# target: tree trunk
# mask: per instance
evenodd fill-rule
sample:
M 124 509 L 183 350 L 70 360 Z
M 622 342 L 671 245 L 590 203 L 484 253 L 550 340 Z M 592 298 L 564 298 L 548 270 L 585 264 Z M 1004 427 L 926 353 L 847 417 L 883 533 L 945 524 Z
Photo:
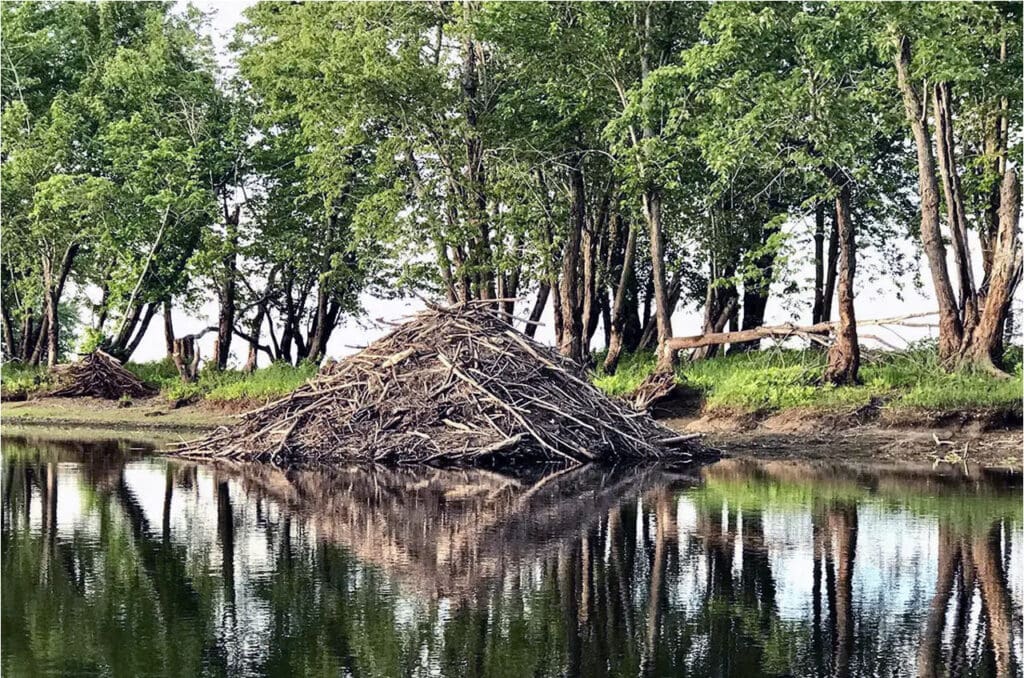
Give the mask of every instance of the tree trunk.
M 657 325 L 658 357 L 656 372 L 669 372 L 673 370 L 675 362 L 674 352 L 667 350 L 665 342 L 672 337 L 671 311 L 669 304 L 664 255 L 664 235 L 663 230 L 661 197 L 658 191 L 651 190 L 644 193 L 644 211 L 648 225 L 650 241 L 655 317 Z
M 525 334 L 531 338 L 535 337 L 536 331 L 551 291 L 551 284 L 547 281 L 540 281 L 537 296 L 534 304 L 529 315 L 529 321 L 526 325 L 525 330 Z
M 826 272 L 822 297 L 822 321 L 830 321 L 832 314 L 832 306 L 835 294 L 836 278 L 839 253 L 839 238 L 838 221 L 835 216 L 834 207 L 831 211 L 832 215 L 832 222 L 830 230 Z
M 19 355 L 21 361 L 27 363 L 30 358 L 30 349 L 33 345 L 33 336 L 35 332 L 33 312 L 27 311 L 23 320 L 20 341 Z
M 175 333 L 173 324 L 172 307 L 172 299 L 169 298 L 163 302 L 163 313 L 164 335 L 166 351 L 168 357 L 173 356 L 174 350 L 174 343 Z
M 147 305 L 146 310 L 138 326 L 138 330 L 118 357 L 123 362 L 127 362 L 138 347 L 145 335 L 152 320 L 160 306 L 161 305 L 155 302 Z
M 52 263 L 49 257 L 44 256 L 42 262 L 43 289 L 45 306 L 47 361 L 47 365 L 52 368 L 57 363 L 57 351 L 59 326 L 57 316 L 57 307 L 58 301 L 55 293 L 52 268 Z
M 267 314 L 266 306 L 264 302 L 258 303 L 256 314 L 252 323 L 249 339 L 247 358 L 243 370 L 244 373 L 251 373 L 256 370 L 258 363 L 259 340 L 264 318 Z
M 561 279 L 561 310 L 563 319 L 560 346 L 560 353 L 580 364 L 584 364 L 584 358 L 582 310 L 579 297 L 580 263 L 583 231 L 585 223 L 585 189 L 582 172 L 581 157 L 577 154 L 569 170 L 571 200 L 570 221 L 563 256 Z
M 198 366 L 200 358 L 198 348 L 195 343 L 195 338 L 192 334 L 191 335 L 174 340 L 174 350 L 172 356 L 173 361 L 183 382 L 190 383 L 195 382 L 198 374 Z
M 46 314 L 45 301 L 44 303 L 43 315 L 41 319 L 37 334 L 35 335 L 34 347 L 27 363 L 32 366 L 38 366 L 44 356 L 46 348 L 46 342 L 48 335 L 48 318 Z
M 717 290 L 707 297 L 703 330 L 705 336 L 722 332 L 729 321 L 734 317 L 738 302 L 738 298 L 733 287 L 728 290 Z M 704 343 L 695 348 L 690 357 L 691 361 L 703 360 L 714 356 L 718 349 L 718 344 L 712 343 Z M 680 338 L 671 340 L 673 350 L 679 350 Z
M 968 336 L 977 322 L 978 308 L 967 237 L 967 226 L 959 174 L 956 165 L 951 94 L 949 83 L 938 83 L 933 87 L 936 124 L 935 133 L 938 162 L 947 212 L 951 243 L 958 277 L 961 320 L 964 335 Z
M 946 263 L 946 251 L 940 228 L 939 211 L 939 199 L 934 160 L 927 127 L 927 113 L 922 105 L 922 101 L 910 80 L 911 42 L 907 36 L 897 37 L 895 60 L 899 87 L 902 93 L 906 114 L 913 134 L 917 156 L 921 218 L 921 234 L 924 251 L 928 260 L 939 309 L 939 355 L 941 360 L 948 365 L 957 358 L 962 339 L 963 330 L 954 293 Z
M 994 248 L 987 293 L 984 298 L 980 319 L 965 343 L 961 362 L 984 369 L 996 375 L 1007 376 L 998 368 L 1002 358 L 997 352 L 1001 342 L 1006 317 L 1012 303 L 1013 295 L 1020 281 L 1022 268 L 1022 261 L 1017 232 L 1020 214 L 1020 186 L 1016 172 L 1013 168 L 1007 168 L 1002 181 L 1000 202 L 999 227 Z
M 756 328 L 763 325 L 773 273 L 775 254 L 770 252 L 762 255 L 754 262 L 756 267 L 760 270 L 760 280 L 744 281 L 743 308 L 743 315 L 740 330 L 746 330 Z M 756 350 L 760 348 L 760 340 L 731 345 L 729 349 L 729 353 Z M 771 233 L 766 233 L 762 243 L 767 242 L 767 238 Z
M 218 329 L 215 345 L 216 349 L 213 362 L 220 371 L 226 369 L 230 351 L 236 312 L 236 294 L 238 227 L 240 216 L 240 206 L 236 206 L 231 214 L 225 213 L 228 252 L 225 256 L 222 263 L 224 268 L 222 283 L 219 290 L 219 300 Z
M 824 204 L 821 200 L 815 204 L 815 229 L 814 236 L 815 258 L 815 272 L 814 297 L 812 311 L 812 325 L 823 321 L 824 301 L 824 271 L 825 267 L 824 254 Z
M 850 214 L 850 189 L 843 176 L 836 170 L 832 176 L 833 183 L 843 182 L 836 197 L 836 212 L 839 234 L 838 300 L 839 320 L 833 343 L 828 350 L 828 363 L 822 380 L 836 385 L 850 385 L 858 383 L 858 376 L 860 355 L 854 308 L 854 281 L 856 261 L 856 253 L 854 229 Z
M 609 348 L 603 366 L 606 374 L 614 374 L 617 368 L 625 342 L 627 306 L 627 298 L 631 286 L 635 286 L 635 262 L 637 242 L 637 228 L 631 219 L 627 236 L 621 271 L 610 315 L 610 335 Z
M 0 315 L 2 319 L 4 349 L 2 359 L 7 359 L 14 355 L 16 350 L 16 344 L 12 320 L 10 314 L 6 305 L 0 305 Z

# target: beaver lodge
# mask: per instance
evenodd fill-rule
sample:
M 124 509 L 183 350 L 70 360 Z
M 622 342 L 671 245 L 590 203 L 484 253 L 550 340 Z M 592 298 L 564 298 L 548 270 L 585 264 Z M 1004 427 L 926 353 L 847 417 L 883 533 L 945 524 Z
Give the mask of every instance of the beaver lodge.
M 589 382 L 580 367 L 514 329 L 483 304 L 473 303 L 445 309 L 436 308 L 423 312 L 360 352 L 325 368 L 315 379 L 283 398 L 243 415 L 238 425 L 220 429 L 205 438 L 180 445 L 178 453 L 187 456 L 264 461 L 284 466 L 350 461 L 452 465 L 497 464 L 517 461 L 556 461 L 576 463 L 670 456 L 687 461 L 700 447 L 601 392 Z
M 97 349 L 83 357 L 77 362 L 66 365 L 58 365 L 53 369 L 58 386 L 48 394 L 53 397 L 76 397 L 89 396 L 113 400 L 124 397 L 141 398 L 155 395 L 156 391 L 146 385 L 131 372 L 122 366 L 121 362 L 101 350 Z

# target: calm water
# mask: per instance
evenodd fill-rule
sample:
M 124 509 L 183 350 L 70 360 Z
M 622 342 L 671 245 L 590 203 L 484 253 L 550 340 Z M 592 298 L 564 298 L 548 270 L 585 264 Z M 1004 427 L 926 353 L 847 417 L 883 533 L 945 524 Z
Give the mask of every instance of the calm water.
M 1022 514 L 1020 476 L 897 468 L 876 469 L 830 464 L 725 461 L 691 474 L 655 468 L 615 472 L 584 469 L 545 477 L 511 477 L 485 472 L 354 470 L 289 473 L 245 466 L 203 466 L 146 456 L 126 443 L 61 443 L 5 437 L 3 455 L 1 672 L 5 675 L 199 675 L 692 676 L 1017 676 L 1022 654 Z

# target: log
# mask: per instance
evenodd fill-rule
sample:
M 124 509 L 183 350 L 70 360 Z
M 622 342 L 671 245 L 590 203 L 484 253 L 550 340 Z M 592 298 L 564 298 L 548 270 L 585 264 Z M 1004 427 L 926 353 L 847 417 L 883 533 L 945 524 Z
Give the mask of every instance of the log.
M 798 326 L 791 323 L 772 326 L 764 326 L 756 328 L 731 332 L 711 333 L 681 337 L 673 337 L 666 342 L 666 349 L 676 351 L 687 350 L 712 345 L 738 343 L 771 337 L 784 338 L 795 336 L 819 341 L 822 335 L 832 332 L 839 321 L 828 321 L 805 326 Z M 897 317 L 858 321 L 857 326 L 903 325 L 906 320 L 936 315 L 938 312 L 926 312 Z M 920 326 L 922 323 L 915 323 L 910 326 Z

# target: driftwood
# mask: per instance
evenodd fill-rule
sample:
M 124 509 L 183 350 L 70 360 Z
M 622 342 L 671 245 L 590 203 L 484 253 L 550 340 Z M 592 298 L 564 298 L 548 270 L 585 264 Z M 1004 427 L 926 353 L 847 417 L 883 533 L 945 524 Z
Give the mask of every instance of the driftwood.
M 181 445 L 177 453 L 195 457 L 254 460 L 284 465 L 351 461 L 448 465 L 501 464 L 519 460 L 582 463 L 593 461 L 670 456 L 687 461 L 701 446 L 677 439 L 673 432 L 598 391 L 579 366 L 512 328 L 484 303 L 470 303 L 448 309 L 435 308 L 422 313 L 357 354 L 335 363 L 290 395 L 244 415 L 237 426 L 220 429 L 208 437 Z
M 114 400 L 124 396 L 135 397 L 146 397 L 155 395 L 156 391 L 146 385 L 131 372 L 124 368 L 117 359 L 98 349 L 86 355 L 78 362 L 68 365 L 57 366 L 55 370 L 58 386 L 48 394 L 54 397 L 70 397 L 89 396 Z
M 667 350 L 678 351 L 692 349 L 710 345 L 733 344 L 773 337 L 777 338 L 800 337 L 819 343 L 825 343 L 825 337 L 837 327 L 838 321 L 829 321 L 806 326 L 798 326 L 790 323 L 773 326 L 767 326 L 732 332 L 713 333 L 671 338 L 666 343 Z M 858 321 L 856 326 L 879 326 L 892 325 L 919 326 L 921 323 L 907 323 L 912 319 L 936 315 L 936 312 L 913 314 L 891 318 Z

